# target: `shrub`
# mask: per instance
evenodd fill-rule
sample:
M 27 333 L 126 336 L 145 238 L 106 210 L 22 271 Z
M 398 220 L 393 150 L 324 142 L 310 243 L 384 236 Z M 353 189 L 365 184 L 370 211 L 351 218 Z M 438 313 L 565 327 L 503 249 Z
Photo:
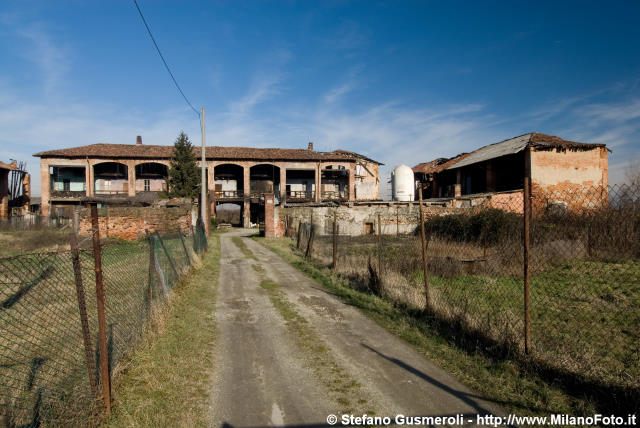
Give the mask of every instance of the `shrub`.
M 504 241 L 509 238 L 519 237 L 522 229 L 522 217 L 517 214 L 508 212 L 498 209 L 488 209 L 472 215 L 460 214 L 455 214 L 431 218 L 425 222 L 425 229 L 429 234 L 452 240 L 464 242 L 478 241 L 493 244 Z

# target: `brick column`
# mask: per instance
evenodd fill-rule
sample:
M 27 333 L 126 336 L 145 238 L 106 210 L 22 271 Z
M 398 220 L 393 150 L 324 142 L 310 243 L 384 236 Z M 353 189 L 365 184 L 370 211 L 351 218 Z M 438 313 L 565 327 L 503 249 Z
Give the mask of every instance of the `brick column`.
M 462 184 L 462 177 L 461 170 L 457 168 L 456 175 L 456 182 L 454 190 L 454 197 L 459 197 L 461 196 Z
M 51 187 L 49 169 L 49 165 L 41 162 L 40 168 L 41 184 L 41 216 L 50 216 L 50 195 Z
M 23 193 L 25 197 L 26 195 L 26 204 L 23 208 L 27 211 L 23 214 L 28 214 L 30 210 L 31 200 L 31 177 L 28 173 L 24 175 L 22 182 L 23 188 Z
M 247 199 L 250 195 L 250 167 L 246 165 L 243 169 L 243 196 Z
M 243 203 L 243 227 L 248 228 L 250 227 L 250 199 L 246 198 L 245 199 Z
M 88 197 L 94 196 L 94 182 L 93 165 L 89 163 L 86 165 L 85 180 L 86 193 Z
M 283 164 L 280 168 L 280 202 L 283 203 L 286 199 L 286 169 Z
M 136 181 L 135 166 L 135 162 L 133 161 L 127 161 L 128 173 L 128 196 L 133 198 L 136 194 Z
M 209 201 L 210 206 L 209 209 L 210 217 L 215 219 L 216 215 L 215 210 L 216 206 L 215 197 L 215 167 L 213 162 L 209 162 L 208 170 L 208 179 Z
M 264 194 L 265 208 L 265 237 L 276 237 L 275 229 L 274 212 L 275 201 L 274 194 Z
M 321 178 L 320 165 L 319 163 L 316 167 L 315 172 L 315 202 L 320 202 L 321 198 Z
M 9 170 L 4 169 L 0 169 L 0 219 L 4 219 L 8 218 L 9 214 L 9 203 L 8 180 Z
M 348 200 L 350 201 L 354 201 L 356 200 L 355 189 L 355 173 L 353 169 L 349 169 L 348 184 Z
M 250 227 L 250 166 L 246 165 L 243 169 L 243 194 L 244 198 L 243 209 L 243 226 L 247 228 Z

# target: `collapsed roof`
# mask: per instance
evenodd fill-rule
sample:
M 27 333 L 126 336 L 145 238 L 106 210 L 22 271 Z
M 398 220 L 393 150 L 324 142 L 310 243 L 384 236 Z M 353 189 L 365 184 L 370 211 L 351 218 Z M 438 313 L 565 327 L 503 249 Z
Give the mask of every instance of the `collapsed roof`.
M 600 147 L 607 147 L 603 144 L 581 143 L 567 140 L 554 136 L 538 133 L 529 133 L 520 136 L 482 147 L 470 153 L 463 153 L 451 158 L 439 158 L 433 161 L 419 164 L 412 168 L 414 173 L 433 174 L 446 170 L 459 168 L 507 155 L 519 153 L 527 147 L 533 147 L 539 150 L 576 151 L 590 150 Z

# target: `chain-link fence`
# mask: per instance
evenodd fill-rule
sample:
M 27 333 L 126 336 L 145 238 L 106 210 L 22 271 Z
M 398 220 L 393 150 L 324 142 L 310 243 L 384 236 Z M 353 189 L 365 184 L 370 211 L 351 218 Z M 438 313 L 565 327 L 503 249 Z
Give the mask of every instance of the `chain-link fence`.
M 298 228 L 297 247 L 308 256 L 320 261 L 357 286 L 390 299 L 413 312 L 424 311 L 424 316 L 448 334 L 468 337 L 485 351 L 505 356 L 521 356 L 558 378 L 566 377 L 620 394 L 615 399 L 627 403 L 639 399 L 640 371 L 640 189 L 624 186 L 573 191 L 535 192 L 529 207 L 525 207 L 524 198 L 495 199 L 477 206 L 425 218 L 425 258 L 423 262 L 421 230 L 416 212 L 416 233 L 407 235 L 394 234 L 396 219 L 380 215 L 367 236 L 346 236 L 339 233 L 340 220 L 335 226 L 323 228 L 330 233 L 321 236 L 316 233 L 321 228 L 304 223 Z M 528 212 L 529 226 L 525 225 Z
M 96 265 L 90 236 L 74 246 L 71 238 L 71 250 L 28 254 L 0 259 L 0 427 L 53 425 L 58 426 L 72 426 L 85 425 L 91 414 L 102 411 L 103 384 L 98 323 Z M 107 383 L 123 357 L 138 343 L 152 314 L 152 308 L 165 300 L 168 294 L 206 246 L 206 237 L 201 222 L 195 229 L 167 234 L 148 234 L 146 239 L 130 242 L 123 241 L 102 243 L 97 248 L 100 258 L 103 281 L 108 373 Z

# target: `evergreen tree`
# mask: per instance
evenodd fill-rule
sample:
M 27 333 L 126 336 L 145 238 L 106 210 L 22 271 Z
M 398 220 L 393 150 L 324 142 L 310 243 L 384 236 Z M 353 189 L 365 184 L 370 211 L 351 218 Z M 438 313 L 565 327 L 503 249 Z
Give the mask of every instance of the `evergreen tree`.
M 200 182 L 201 180 L 200 173 L 196 164 L 196 158 L 192 144 L 187 135 L 181 132 L 175 142 L 169 171 L 169 192 L 170 196 L 174 197 L 197 198 L 200 190 Z

